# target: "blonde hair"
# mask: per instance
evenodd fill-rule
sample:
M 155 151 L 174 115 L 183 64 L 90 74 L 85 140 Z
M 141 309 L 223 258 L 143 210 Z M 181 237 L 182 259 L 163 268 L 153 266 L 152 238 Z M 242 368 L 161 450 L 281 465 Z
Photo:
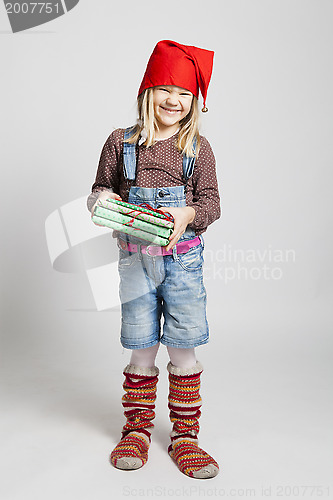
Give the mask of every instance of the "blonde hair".
M 158 129 L 154 113 L 153 96 L 154 86 L 145 90 L 139 95 L 137 100 L 138 108 L 138 124 L 133 127 L 133 133 L 130 138 L 125 141 L 129 143 L 138 143 L 142 131 L 144 128 L 147 136 L 143 144 L 147 147 L 149 147 L 155 143 L 155 131 Z M 187 116 L 180 121 L 180 130 L 175 145 L 181 153 L 185 154 L 190 157 L 194 157 L 192 146 L 195 137 L 197 141 L 196 146 L 196 155 L 198 154 L 200 146 L 199 125 L 199 118 L 198 99 L 193 95 L 191 107 Z

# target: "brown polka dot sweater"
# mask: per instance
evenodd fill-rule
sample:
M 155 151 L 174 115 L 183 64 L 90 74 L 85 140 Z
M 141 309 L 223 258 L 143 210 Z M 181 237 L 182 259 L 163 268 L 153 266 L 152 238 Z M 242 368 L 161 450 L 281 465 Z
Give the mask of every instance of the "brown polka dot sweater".
M 221 213 L 214 154 L 208 140 L 200 135 L 200 149 L 195 164 L 193 176 L 189 179 L 186 196 L 186 205 L 194 208 L 196 213 L 195 218 L 189 226 L 195 231 L 196 235 L 203 233 L 211 223 L 218 219 Z M 137 146 L 137 165 L 135 185 L 142 187 L 153 188 L 183 185 L 182 175 L 183 171 L 182 162 L 183 154 L 175 147 L 178 132 L 169 138 L 160 140 L 148 148 L 143 145 Z M 123 149 L 124 129 L 116 129 L 108 137 L 102 149 L 95 181 L 92 187 L 92 191 L 86 203 L 90 211 L 98 196 L 99 192 L 106 190 L 119 194 L 123 201 L 127 201 L 130 184 L 124 177 L 123 170 Z

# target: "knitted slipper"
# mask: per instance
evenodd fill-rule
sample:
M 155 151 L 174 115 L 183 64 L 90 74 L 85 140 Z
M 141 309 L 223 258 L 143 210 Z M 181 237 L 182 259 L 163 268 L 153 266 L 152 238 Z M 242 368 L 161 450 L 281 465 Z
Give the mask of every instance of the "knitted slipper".
M 216 461 L 206 452 L 202 449 L 194 442 L 190 440 L 183 439 L 182 440 L 170 445 L 168 451 L 170 456 L 176 463 L 181 472 L 190 477 L 203 479 L 215 477 L 219 471 L 219 467 Z
M 130 470 L 141 468 L 148 460 L 148 453 L 149 445 L 146 439 L 139 434 L 134 432 L 131 432 L 122 439 L 110 454 L 110 459 L 113 466 L 119 469 Z

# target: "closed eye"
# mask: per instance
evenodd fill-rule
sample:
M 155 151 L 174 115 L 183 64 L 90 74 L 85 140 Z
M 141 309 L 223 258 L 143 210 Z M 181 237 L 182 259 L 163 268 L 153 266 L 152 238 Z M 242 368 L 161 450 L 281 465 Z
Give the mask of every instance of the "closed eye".
M 162 87 L 158 87 L 158 90 L 168 92 L 166 93 L 170 93 L 171 91 L 170 89 Z M 191 96 L 191 93 L 189 92 L 182 92 L 178 94 L 181 96 Z

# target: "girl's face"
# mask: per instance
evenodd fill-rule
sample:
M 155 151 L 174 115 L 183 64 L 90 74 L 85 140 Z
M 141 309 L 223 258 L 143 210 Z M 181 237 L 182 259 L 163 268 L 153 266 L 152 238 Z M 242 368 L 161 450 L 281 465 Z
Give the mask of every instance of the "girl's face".
M 155 118 L 157 122 L 160 132 L 165 131 L 174 132 L 178 129 L 180 121 L 187 116 L 191 108 L 193 98 L 193 94 L 186 89 L 175 86 L 158 86 L 153 88 L 153 102 Z

